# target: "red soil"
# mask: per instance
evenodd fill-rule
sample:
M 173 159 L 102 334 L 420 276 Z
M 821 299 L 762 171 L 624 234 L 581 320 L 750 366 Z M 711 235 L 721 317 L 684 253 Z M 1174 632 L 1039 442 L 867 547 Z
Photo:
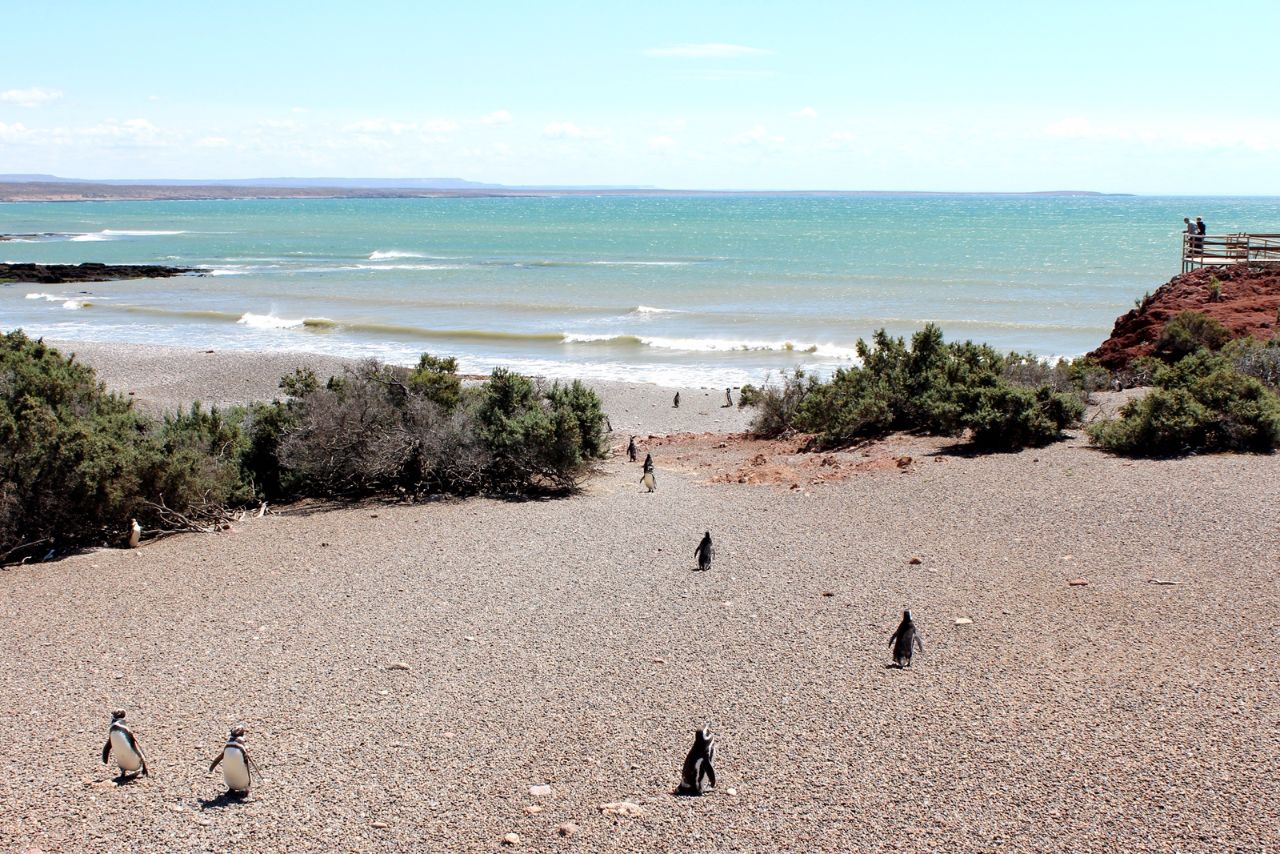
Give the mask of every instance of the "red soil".
M 814 453 L 803 450 L 812 437 L 801 435 L 775 440 L 753 438 L 748 434 L 676 433 L 649 436 L 637 442 L 642 452 L 651 451 L 661 462 L 661 468 L 696 474 L 713 483 L 782 486 L 789 489 L 799 490 L 873 472 L 909 474 L 922 464 L 947 462 L 948 457 L 936 455 L 940 449 L 954 444 L 956 440 L 937 437 L 921 437 L 899 434 L 839 451 Z M 614 452 L 621 455 L 624 447 L 620 445 Z
M 1118 318 L 1109 339 L 1090 355 L 1110 370 L 1123 370 L 1136 358 L 1150 354 L 1166 322 L 1181 311 L 1195 310 L 1215 318 L 1225 325 L 1234 337 L 1270 338 L 1277 330 L 1277 312 L 1280 308 L 1280 268 L 1217 267 L 1201 269 L 1175 277 L 1161 287 L 1139 307 Z M 1220 285 L 1220 296 L 1213 300 L 1211 282 L 1216 278 Z

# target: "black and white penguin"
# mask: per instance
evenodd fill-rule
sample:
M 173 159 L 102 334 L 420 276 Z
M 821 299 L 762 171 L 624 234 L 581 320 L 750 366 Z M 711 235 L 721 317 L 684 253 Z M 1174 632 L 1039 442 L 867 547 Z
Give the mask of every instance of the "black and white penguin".
M 697 559 L 699 571 L 706 571 L 710 569 L 715 552 L 710 533 L 707 531 L 695 550 L 695 555 Z
M 648 473 L 654 471 L 654 464 L 651 453 L 647 453 L 643 465 L 643 471 Z
M 731 388 L 725 388 L 725 402 L 722 408 L 730 408 L 734 405 L 731 393 Z
M 680 393 L 677 391 L 674 396 L 673 401 L 673 408 L 679 408 L 680 402 Z
M 708 725 L 696 731 L 694 742 L 684 762 L 678 794 L 694 796 L 702 796 L 704 789 L 704 781 L 712 787 L 716 786 L 716 777 L 713 763 L 716 749 L 716 744 Z
M 123 777 L 134 775 L 149 775 L 144 754 L 129 726 L 123 721 L 127 713 L 122 708 L 111 712 L 111 722 L 106 743 L 102 750 L 102 761 L 105 765 L 113 754 Z
M 635 437 L 631 435 L 627 450 L 627 454 L 630 462 L 634 463 L 637 459 L 637 449 L 635 443 Z
M 651 493 L 656 492 L 656 479 L 654 471 L 650 468 L 644 471 L 641 481 L 642 485 L 646 487 L 646 492 Z
M 136 548 L 139 546 L 142 529 L 137 520 L 130 518 L 130 531 L 128 539 L 128 548 Z
M 247 796 L 250 788 L 252 772 L 257 769 L 246 750 L 244 743 L 245 728 L 238 726 L 231 729 L 228 739 L 222 750 L 210 765 L 210 773 L 221 763 L 223 778 L 231 795 L 242 797 Z
M 901 621 L 897 628 L 890 638 L 890 644 L 893 648 L 894 664 L 899 668 L 910 667 L 913 654 L 913 646 L 921 652 L 923 652 L 921 641 L 910 610 L 905 610 Z

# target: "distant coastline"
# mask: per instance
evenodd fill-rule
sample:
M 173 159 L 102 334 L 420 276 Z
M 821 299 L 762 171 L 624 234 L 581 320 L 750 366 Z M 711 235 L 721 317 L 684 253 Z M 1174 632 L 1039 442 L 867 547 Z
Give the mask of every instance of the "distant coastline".
M 405 179 L 399 187 L 395 179 L 250 179 L 219 181 L 143 180 L 135 182 L 69 180 L 52 176 L 0 175 L 0 202 L 169 201 L 260 199 L 458 198 L 502 198 L 576 196 L 859 198 L 991 198 L 1130 197 L 1134 194 L 1076 190 L 1016 192 L 971 192 L 866 190 L 854 191 L 824 190 L 772 190 L 670 189 L 636 186 L 510 186 L 463 181 L 459 179 Z

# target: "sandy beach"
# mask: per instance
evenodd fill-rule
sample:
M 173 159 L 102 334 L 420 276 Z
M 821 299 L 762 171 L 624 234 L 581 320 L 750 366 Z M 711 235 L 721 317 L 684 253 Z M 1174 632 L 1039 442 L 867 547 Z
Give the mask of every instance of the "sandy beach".
M 754 482 L 737 472 L 755 450 L 723 435 L 742 430 L 749 413 L 721 407 L 724 389 L 684 389 L 679 411 L 665 387 L 598 383 L 620 447 L 632 432 L 656 458 L 659 492 L 644 494 L 637 467 L 615 453 L 575 498 L 519 502 L 489 500 L 283 508 L 220 534 L 167 537 L 134 550 L 102 549 L 51 563 L 0 570 L 0 706 L 0 851 L 127 851 L 1273 851 L 1280 845 L 1280 589 L 1280 458 L 1230 455 L 1134 462 L 1091 450 L 1080 434 L 1045 449 L 972 457 L 945 441 L 902 436 L 830 457 L 843 477 L 813 476 L 814 462 L 768 458 L 786 474 Z M 59 342 L 152 412 L 199 400 L 220 404 L 275 396 L 277 380 L 303 356 Z M 99 757 L 112 707 L 124 707 L 151 764 L 151 776 L 118 787 Z M 237 722 L 262 772 L 247 802 L 226 804 L 208 764 Z M 710 720 L 718 738 L 717 787 L 701 799 L 673 795 L 695 728 Z M 905 606 L 914 610 L 925 648 L 910 670 L 889 669 L 888 639 Z M 719 551 L 711 572 L 693 573 L 693 547 L 709 528 Z M 639 815 L 607 815 L 602 804 L 635 803 Z M 305 356 L 322 373 L 340 363 Z

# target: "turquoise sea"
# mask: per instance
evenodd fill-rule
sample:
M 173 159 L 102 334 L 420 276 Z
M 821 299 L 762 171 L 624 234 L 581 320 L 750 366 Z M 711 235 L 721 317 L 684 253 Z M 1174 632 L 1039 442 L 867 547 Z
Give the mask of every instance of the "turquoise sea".
M 505 365 L 533 374 L 720 386 L 761 379 L 769 372 L 801 365 L 824 373 L 851 361 L 855 341 L 881 327 L 905 336 L 932 319 L 948 335 L 1046 356 L 1082 355 L 1105 339 L 1116 316 L 1177 272 L 1182 216 L 1204 216 L 1212 233 L 1280 230 L 1280 198 L 1029 197 L 761 197 L 646 196 L 57 203 L 0 204 L 0 233 L 54 233 L 54 237 L 0 243 L 4 261 L 158 263 L 209 267 L 211 275 L 95 284 L 0 287 L 0 327 L 51 338 L 152 343 L 223 349 L 316 351 L 410 363 L 423 351 L 456 356 L 467 373 Z

